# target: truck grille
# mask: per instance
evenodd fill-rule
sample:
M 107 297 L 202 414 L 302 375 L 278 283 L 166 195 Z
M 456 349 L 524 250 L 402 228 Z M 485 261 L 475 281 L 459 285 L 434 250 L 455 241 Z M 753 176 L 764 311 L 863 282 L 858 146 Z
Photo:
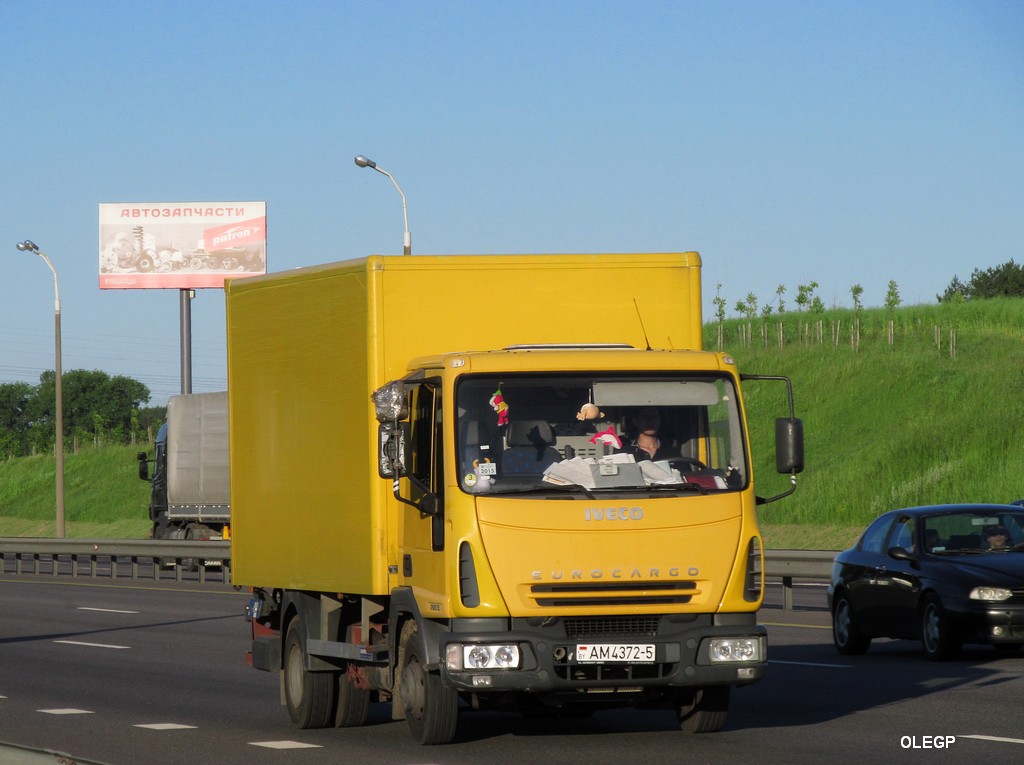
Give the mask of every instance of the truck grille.
M 626 582 L 591 582 L 534 584 L 530 588 L 531 596 L 535 604 L 540 607 L 609 606 L 634 606 L 687 604 L 699 593 L 696 582 L 690 581 L 644 583 Z
M 567 637 L 577 639 L 589 639 L 595 636 L 612 635 L 623 638 L 656 637 L 660 623 L 660 616 L 624 616 L 622 617 L 578 617 L 562 619 Z

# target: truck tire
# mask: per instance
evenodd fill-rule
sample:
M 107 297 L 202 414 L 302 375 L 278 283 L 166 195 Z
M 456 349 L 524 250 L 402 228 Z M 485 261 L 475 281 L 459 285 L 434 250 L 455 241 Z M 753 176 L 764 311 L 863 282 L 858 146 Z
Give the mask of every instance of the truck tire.
M 454 689 L 443 687 L 439 673 L 427 672 L 415 622 L 409 620 L 403 628 L 401 642 L 403 646 L 400 687 L 401 703 L 410 732 L 414 740 L 422 745 L 446 744 L 452 741 L 456 731 L 458 715 L 458 695 Z
M 186 572 L 192 573 L 198 571 L 198 560 L 194 558 L 183 558 L 180 563 L 181 569 Z M 198 536 L 193 527 L 189 526 L 184 534 L 184 540 L 191 542 L 196 541 Z
M 337 706 L 335 717 L 335 727 L 358 727 L 364 725 L 368 716 L 371 693 L 370 689 L 358 687 L 345 673 L 339 674 Z
M 337 674 L 329 672 L 309 672 L 305 665 L 305 632 L 299 617 L 295 617 L 289 623 L 286 634 L 283 660 L 284 684 L 286 703 L 293 724 L 300 729 L 311 729 L 328 727 L 333 723 L 334 707 L 338 687 Z
M 685 732 L 694 734 L 716 732 L 725 724 L 727 718 L 730 696 L 730 686 L 710 686 L 696 689 L 693 694 L 691 703 L 681 703 L 677 709 L 681 729 Z

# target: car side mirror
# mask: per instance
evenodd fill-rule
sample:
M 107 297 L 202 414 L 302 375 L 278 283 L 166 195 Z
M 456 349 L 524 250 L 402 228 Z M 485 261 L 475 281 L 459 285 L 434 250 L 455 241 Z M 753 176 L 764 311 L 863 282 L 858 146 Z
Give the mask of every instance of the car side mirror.
M 893 547 L 888 549 L 887 553 L 892 559 L 899 560 L 913 561 L 917 559 L 917 557 L 915 553 L 903 547 Z

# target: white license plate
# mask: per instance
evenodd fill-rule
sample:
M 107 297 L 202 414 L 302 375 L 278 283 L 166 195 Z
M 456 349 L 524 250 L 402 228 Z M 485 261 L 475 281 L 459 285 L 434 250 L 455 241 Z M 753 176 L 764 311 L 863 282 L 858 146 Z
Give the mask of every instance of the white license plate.
M 576 648 L 576 660 L 580 663 L 622 663 L 639 664 L 654 663 L 656 659 L 655 644 L 578 644 Z

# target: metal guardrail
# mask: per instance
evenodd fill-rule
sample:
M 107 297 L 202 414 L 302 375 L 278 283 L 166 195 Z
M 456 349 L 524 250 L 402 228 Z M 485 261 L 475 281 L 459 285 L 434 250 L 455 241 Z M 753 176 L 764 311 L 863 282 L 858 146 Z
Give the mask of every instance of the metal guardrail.
M 838 551 L 771 550 L 765 550 L 765 578 L 781 578 L 784 590 L 783 603 L 784 610 L 793 610 L 793 592 L 794 580 L 801 579 L 819 581 L 830 581 L 832 564 Z
M 172 579 L 177 582 L 193 581 L 184 575 L 194 571 L 198 582 L 218 581 L 230 584 L 230 541 L 79 539 L 0 538 L 1 573 L 30 574 L 55 576 L 68 575 L 72 577 L 150 579 L 155 581 Z
M 0 538 L 0 556 L 3 562 L 2 573 L 80 576 L 158 580 L 172 578 L 177 582 L 190 581 L 183 575 L 190 569 L 196 569 L 198 582 L 208 582 L 208 575 L 218 571 L 220 576 L 213 579 L 230 584 L 230 541 L 138 540 L 112 540 L 106 539 L 64 540 L 29 538 Z M 765 555 L 765 579 L 782 579 L 784 590 L 784 609 L 792 610 L 794 579 L 828 581 L 836 551 L 766 550 Z

